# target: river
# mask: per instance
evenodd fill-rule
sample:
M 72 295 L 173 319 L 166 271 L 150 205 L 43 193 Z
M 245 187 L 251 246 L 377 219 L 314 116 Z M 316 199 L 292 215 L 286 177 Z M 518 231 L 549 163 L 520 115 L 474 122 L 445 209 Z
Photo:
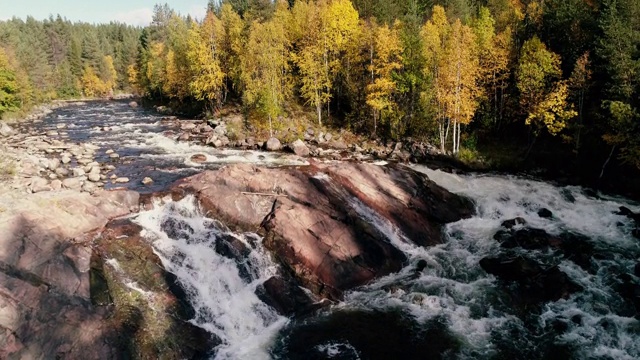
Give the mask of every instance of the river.
M 468 196 L 476 202 L 477 216 L 445 226 L 445 244 L 429 248 L 422 248 L 405 242 L 397 230 L 364 207 L 359 210 L 361 216 L 382 230 L 409 259 L 403 270 L 347 293 L 343 301 L 310 316 L 290 319 L 280 316 L 255 295 L 256 288 L 278 270 L 262 246 L 258 234 L 232 234 L 214 219 L 204 218 L 191 197 L 138 214 L 135 221 L 142 225 L 166 268 L 177 276 L 186 290 L 196 313 L 193 323 L 217 335 L 223 343 L 211 353 L 214 359 L 634 359 L 640 358 L 640 322 L 632 304 L 620 294 L 621 277 L 632 273 L 640 258 L 640 241 L 632 236 L 633 225 L 629 219 L 615 213 L 621 205 L 640 212 L 640 205 L 627 199 L 594 194 L 577 186 L 560 186 L 532 179 L 501 175 L 455 175 L 417 165 L 411 166 L 452 192 Z M 117 175 L 131 177 L 128 187 L 143 192 L 162 190 L 177 179 L 233 162 L 249 162 L 272 166 L 304 165 L 303 161 L 292 157 L 255 151 L 222 150 L 174 141 L 161 117 L 141 109 L 133 109 L 121 102 L 93 102 L 57 109 L 36 126 L 39 131 L 53 130 L 63 123 L 69 127 L 63 135 L 69 141 L 93 143 L 101 147 L 97 161 L 114 163 Z M 594 249 L 593 270 L 589 271 L 550 250 L 516 250 L 549 265 L 556 265 L 582 288 L 567 298 L 524 309 L 514 303 L 512 289 L 479 267 L 479 259 L 500 253 L 501 246 L 493 237 L 503 221 L 521 216 L 530 227 L 542 229 L 551 234 L 573 233 L 586 235 Z M 221 256 L 211 249 L 222 234 L 236 237 L 252 250 L 240 264 Z M 208 160 L 200 165 L 190 161 L 193 154 L 205 154 Z M 148 175 L 155 180 L 153 187 L 141 186 L 140 181 Z M 537 213 L 543 207 L 553 212 L 552 218 L 542 218 Z M 104 152 L 110 148 L 121 157 L 113 161 Z M 420 272 L 414 271 L 418 261 L 426 261 L 426 268 Z M 193 231 L 186 231 L 179 224 L 188 224 Z

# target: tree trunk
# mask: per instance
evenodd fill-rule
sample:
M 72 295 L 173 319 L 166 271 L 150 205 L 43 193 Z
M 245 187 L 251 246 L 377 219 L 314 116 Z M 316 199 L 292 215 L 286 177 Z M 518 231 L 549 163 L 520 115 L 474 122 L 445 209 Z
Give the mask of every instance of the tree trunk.
M 610 153 L 603 165 L 596 185 L 596 189 L 599 189 L 601 182 L 601 180 L 604 175 L 605 169 L 608 164 L 610 161 L 615 151 L 616 147 L 616 145 L 615 144 L 612 148 Z
M 272 124 L 272 118 L 270 114 L 269 113 L 268 120 L 269 118 L 269 123 L 270 137 L 273 137 Z

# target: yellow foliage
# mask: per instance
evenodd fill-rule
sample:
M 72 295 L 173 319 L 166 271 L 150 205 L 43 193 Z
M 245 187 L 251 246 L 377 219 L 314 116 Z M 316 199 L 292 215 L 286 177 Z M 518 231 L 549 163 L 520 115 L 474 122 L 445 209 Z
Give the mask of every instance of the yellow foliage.
M 526 125 L 534 125 L 538 128 L 546 128 L 549 133 L 555 136 L 567 126 L 567 121 L 579 114 L 574 110 L 573 105 L 567 102 L 568 90 L 567 84 L 563 81 L 559 81 L 551 92 L 530 112 L 526 120 Z
M 190 67 L 193 77 L 190 86 L 191 93 L 197 100 L 205 100 L 211 103 L 215 101 L 221 102 L 221 92 L 225 75 L 220 63 L 221 52 L 220 43 L 224 29 L 221 22 L 213 12 L 208 12 L 202 25 L 194 24 L 189 31 L 187 56 L 189 60 Z

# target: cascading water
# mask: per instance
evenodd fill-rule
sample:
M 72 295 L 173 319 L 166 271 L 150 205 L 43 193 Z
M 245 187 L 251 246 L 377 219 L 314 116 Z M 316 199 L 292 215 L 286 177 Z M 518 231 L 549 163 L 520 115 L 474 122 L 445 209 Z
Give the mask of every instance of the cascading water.
M 254 234 L 235 234 L 230 232 L 220 223 L 202 216 L 196 206 L 194 198 L 190 196 L 180 201 L 157 207 L 153 210 L 139 214 L 135 221 L 145 228 L 144 235 L 149 238 L 166 269 L 177 277 L 188 295 L 196 314 L 192 322 L 216 335 L 223 342 L 216 350 L 216 359 L 268 359 L 267 351 L 273 337 L 288 320 L 278 315 L 275 311 L 258 299 L 255 293 L 257 287 L 274 274 L 277 269 L 263 249 L 260 238 Z M 239 247 L 242 258 L 234 258 Z
M 429 248 L 418 247 L 405 240 L 400 232 L 380 216 L 354 198 L 349 203 L 351 209 L 372 224 L 410 259 L 403 270 L 345 294 L 344 301 L 309 317 L 288 319 L 280 316 L 255 295 L 256 288 L 277 271 L 256 234 L 233 234 L 216 221 L 202 216 L 191 198 L 157 207 L 136 216 L 168 271 L 174 273 L 183 285 L 195 310 L 193 323 L 215 334 L 223 342 L 213 351 L 215 359 L 411 359 L 440 358 L 465 359 L 569 359 L 640 359 L 640 322 L 632 305 L 620 293 L 621 276 L 637 284 L 638 278 L 631 274 L 640 257 L 640 242 L 631 235 L 633 227 L 629 218 L 614 214 L 622 204 L 637 212 L 640 206 L 620 198 L 592 196 L 578 187 L 560 187 L 547 183 L 511 176 L 452 175 L 420 166 L 413 166 L 452 192 L 468 196 L 477 203 L 477 216 L 446 226 L 444 244 Z M 72 141 L 91 141 L 101 146 L 100 154 L 110 147 L 120 153 L 120 159 L 114 161 L 103 155 L 97 161 L 114 163 L 117 174 L 131 177 L 134 189 L 142 177 L 151 175 L 157 183 L 143 191 L 161 190 L 176 179 L 226 163 L 243 162 L 276 165 L 287 164 L 300 165 L 276 154 L 222 150 L 186 143 L 179 143 L 165 136 L 160 117 L 139 109 L 131 109 L 124 103 L 91 103 L 84 105 L 60 109 L 46 119 L 41 130 L 52 130 L 60 123 L 69 124 L 66 137 Z M 529 227 L 542 229 L 551 234 L 575 233 L 587 236 L 594 253 L 591 260 L 594 270 L 588 271 L 550 250 L 512 250 L 549 265 L 555 265 L 582 289 L 565 298 L 525 309 L 514 306 L 507 284 L 486 273 L 479 265 L 480 259 L 501 253 L 501 245 L 493 238 L 504 220 L 523 217 Z M 205 164 L 190 163 L 192 154 L 205 154 Z M 547 208 L 554 214 L 550 219 L 537 216 L 540 208 Z M 330 182 L 331 178 L 318 174 L 318 180 Z M 102 131 L 99 127 L 109 126 L 109 131 Z

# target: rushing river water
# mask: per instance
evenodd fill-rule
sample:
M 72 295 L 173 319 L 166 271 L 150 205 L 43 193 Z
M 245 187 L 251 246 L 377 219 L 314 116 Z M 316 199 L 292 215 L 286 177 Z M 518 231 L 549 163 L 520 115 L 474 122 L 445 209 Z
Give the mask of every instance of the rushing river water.
M 640 359 L 640 322 L 633 307 L 618 291 L 622 274 L 633 274 L 635 265 L 640 261 L 640 242 L 631 235 L 632 221 L 614 213 L 623 205 L 637 212 L 640 206 L 626 199 L 593 195 L 579 187 L 564 187 L 534 180 L 502 175 L 454 175 L 418 166 L 413 167 L 450 191 L 471 197 L 477 204 L 477 216 L 447 225 L 444 244 L 429 249 L 408 244 L 397 230 L 366 208 L 354 206 L 363 218 L 377 226 L 409 259 L 403 270 L 347 293 L 343 301 L 311 316 L 287 319 L 279 315 L 255 295 L 256 288 L 278 270 L 263 248 L 256 234 L 233 234 L 215 220 L 202 217 L 192 197 L 138 214 L 136 221 L 141 224 L 167 269 L 175 274 L 184 286 L 196 311 L 193 323 L 217 335 L 223 342 L 212 354 L 217 359 Z M 116 171 L 136 179 L 149 176 L 161 179 L 152 190 L 157 190 L 178 178 L 234 161 L 281 165 L 297 164 L 279 156 L 254 152 L 222 151 L 174 141 L 166 136 L 158 116 L 116 102 L 59 109 L 42 123 L 48 129 L 59 123 L 74 124 L 67 137 L 74 141 L 90 141 L 106 149 L 111 148 L 120 154 Z M 543 263 L 557 266 L 582 288 L 567 298 L 526 308 L 515 305 L 507 285 L 484 271 L 479 264 L 481 258 L 500 253 L 500 244 L 493 238 L 504 220 L 523 217 L 529 226 L 546 230 L 549 234 L 573 233 L 586 235 L 598 256 L 593 256 L 594 271 L 588 271 L 549 250 L 519 250 Z M 214 251 L 216 240 L 231 235 L 252 250 L 242 262 L 236 262 Z M 203 165 L 191 164 L 188 158 L 195 153 L 206 153 L 209 161 Z M 541 218 L 537 213 L 542 207 L 551 210 L 553 218 Z M 415 272 L 416 264 L 423 259 L 427 265 L 423 271 Z M 96 129 L 105 125 L 114 129 L 107 132 Z

